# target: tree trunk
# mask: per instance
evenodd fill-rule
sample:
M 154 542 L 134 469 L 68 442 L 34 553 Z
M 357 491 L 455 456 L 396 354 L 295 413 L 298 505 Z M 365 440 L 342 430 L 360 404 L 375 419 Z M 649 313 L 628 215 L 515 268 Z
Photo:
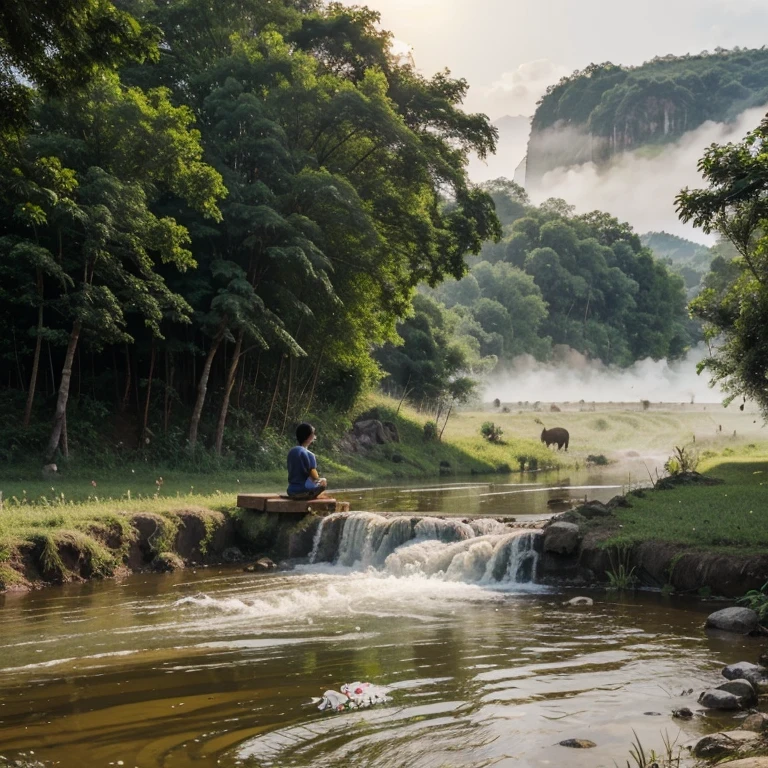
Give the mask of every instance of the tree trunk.
M 201 375 L 197 390 L 197 397 L 190 423 L 189 438 L 189 446 L 191 450 L 194 450 L 197 440 L 198 428 L 207 392 L 208 381 L 213 360 L 224 336 L 225 327 L 222 322 L 213 341 L 208 353 Z
M 230 398 L 234 383 L 240 358 L 244 331 L 240 329 L 236 340 L 236 344 L 226 380 L 223 400 L 218 421 L 215 439 L 215 450 L 217 455 L 221 456 L 225 423 L 227 417 Z
M 152 382 L 155 364 L 156 354 L 156 349 L 154 340 L 151 347 L 151 353 L 149 373 L 144 408 L 142 430 L 142 443 L 146 445 L 148 424 L 148 418 L 151 394 Z
M 121 411 L 125 411 L 129 400 L 131 384 L 131 375 L 130 354 L 127 344 L 125 348 L 126 370 L 126 378 L 124 391 L 121 406 Z
M 439 434 L 438 440 L 441 441 L 444 432 L 446 427 L 452 411 L 453 403 L 451 403 L 444 423 L 442 428 Z
M 281 378 L 284 361 L 286 354 L 281 355 L 280 364 L 274 389 L 269 411 L 263 429 L 266 430 L 269 426 L 275 403 Z
M 281 429 L 281 435 L 285 433 L 285 429 L 287 421 L 290 402 L 292 383 L 293 356 L 289 356 L 288 386 L 283 421 Z
M 51 462 L 59 446 L 63 429 L 65 424 L 66 410 L 69 393 L 73 361 L 78 342 L 81 329 L 81 322 L 77 319 L 73 325 L 65 357 L 54 417 L 52 431 L 46 451 L 46 460 Z
M 43 308 L 42 303 L 38 309 L 38 313 L 37 336 L 33 360 L 33 366 L 29 386 L 28 393 L 23 420 L 23 427 L 28 427 L 30 420 L 35 395 L 42 344 Z

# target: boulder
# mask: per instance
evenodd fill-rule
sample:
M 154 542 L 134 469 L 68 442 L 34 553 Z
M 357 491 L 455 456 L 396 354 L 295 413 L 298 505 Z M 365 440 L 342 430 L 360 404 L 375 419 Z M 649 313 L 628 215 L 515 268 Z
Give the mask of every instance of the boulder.
M 578 526 L 573 523 L 559 521 L 549 525 L 544 533 L 543 547 L 546 552 L 568 555 L 573 554 L 577 549 L 581 541 L 581 537 Z
M 579 507 L 575 510 L 580 513 L 584 518 L 589 519 L 609 517 L 613 515 L 612 510 L 606 505 L 596 501 L 592 501 Z
M 728 680 L 746 680 L 756 687 L 766 682 L 766 676 L 768 672 L 766 668 L 747 662 L 742 661 L 737 663 L 726 666 L 722 671 L 722 675 Z
M 721 732 L 708 735 L 698 740 L 692 749 L 692 754 L 699 758 L 717 758 L 727 755 L 735 754 L 744 749 L 754 747 L 760 740 L 760 736 L 753 732 L 737 730 L 725 733 Z M 728 763 L 730 767 L 736 763 Z
M 175 553 L 169 552 L 162 552 L 157 555 L 152 562 L 152 569 L 158 572 L 171 572 L 185 568 L 184 567 L 184 563 L 181 557 Z
M 264 557 L 257 560 L 254 564 L 254 569 L 257 571 L 263 572 L 275 569 L 277 568 L 276 564 L 268 557 Z
M 768 714 L 758 712 L 750 715 L 743 721 L 740 727 L 743 730 L 761 733 L 768 731 Z
M 735 694 L 725 691 L 717 689 L 710 689 L 703 692 L 699 697 L 698 702 L 703 706 L 709 709 L 724 710 L 732 711 L 742 709 L 742 699 Z
M 232 563 L 241 561 L 244 557 L 242 551 L 237 547 L 229 547 L 224 549 L 221 555 L 223 562 L 228 563 Z
M 376 445 L 381 445 L 393 442 L 399 442 L 399 436 L 396 425 L 391 422 L 383 422 L 374 418 L 363 418 L 354 423 L 351 431 L 344 436 L 340 443 L 343 450 L 353 453 L 372 449 Z
M 733 761 L 727 763 L 728 768 L 768 768 L 768 756 L 760 756 L 758 757 L 752 757 L 744 758 Z
M 707 617 L 705 625 L 706 627 L 739 634 L 749 634 L 757 630 L 759 626 L 759 619 L 757 613 L 751 609 L 740 607 L 729 607 L 713 613 Z
M 735 679 L 719 685 L 716 690 L 721 690 L 735 695 L 741 699 L 743 709 L 751 706 L 757 702 L 757 695 L 755 690 L 751 683 L 745 679 Z

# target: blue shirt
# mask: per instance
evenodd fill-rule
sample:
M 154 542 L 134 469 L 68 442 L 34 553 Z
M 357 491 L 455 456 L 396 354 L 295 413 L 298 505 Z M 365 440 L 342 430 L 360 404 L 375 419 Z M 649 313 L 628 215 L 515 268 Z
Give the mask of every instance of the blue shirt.
M 288 494 L 298 494 L 310 488 L 316 488 L 317 484 L 310 479 L 310 470 L 317 468 L 317 463 L 315 455 L 303 446 L 297 445 L 290 450 L 287 457 L 288 481 L 289 483 L 287 491 Z

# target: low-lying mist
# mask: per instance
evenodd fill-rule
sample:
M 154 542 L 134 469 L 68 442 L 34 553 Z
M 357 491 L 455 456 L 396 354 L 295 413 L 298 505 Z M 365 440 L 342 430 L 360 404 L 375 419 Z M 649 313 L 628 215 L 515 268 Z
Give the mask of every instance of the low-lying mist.
M 538 204 L 551 197 L 562 198 L 575 207 L 578 214 L 600 209 L 630 223 L 637 232 L 663 231 L 703 242 L 710 242 L 706 235 L 680 222 L 675 212 L 674 199 L 682 188 L 702 186 L 702 180 L 697 168 L 697 163 L 709 145 L 741 140 L 749 131 L 757 127 L 767 108 L 761 107 L 746 110 L 732 124 L 708 122 L 681 137 L 677 142 L 657 147 L 647 145 L 636 151 L 619 155 L 608 167 L 600 168 L 593 163 L 558 168 L 545 174 L 535 187 L 528 190 L 534 203 Z M 582 132 L 571 128 L 553 131 L 537 138 L 539 148 L 556 157 L 564 153 L 573 156 L 573 147 L 586 147 L 590 139 Z
M 678 361 L 644 359 L 625 369 L 605 365 L 598 361 L 591 360 L 569 348 L 561 348 L 555 362 L 540 363 L 529 355 L 520 356 L 502 371 L 496 371 L 487 383 L 483 400 L 488 401 L 498 398 L 504 403 L 533 402 L 577 403 L 582 400 L 586 402 L 636 402 L 647 400 L 656 403 L 722 402 L 723 396 L 719 389 L 710 388 L 708 373 L 697 375 L 696 366 L 707 354 L 706 346 L 701 345 L 690 351 L 686 357 Z

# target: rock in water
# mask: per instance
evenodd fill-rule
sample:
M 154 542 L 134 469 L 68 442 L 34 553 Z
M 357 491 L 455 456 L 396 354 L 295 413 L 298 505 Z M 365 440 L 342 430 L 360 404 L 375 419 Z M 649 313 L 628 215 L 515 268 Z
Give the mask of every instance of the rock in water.
M 768 669 L 748 662 L 739 662 L 734 664 L 726 666 L 722 671 L 722 675 L 729 680 L 748 680 L 754 687 L 766 682 Z
M 740 607 L 731 607 L 712 613 L 707 617 L 705 625 L 707 627 L 740 634 L 748 634 L 757 630 L 759 625 L 759 619 L 757 613 L 751 609 Z
M 768 714 L 760 712 L 749 715 L 742 723 L 740 728 L 743 730 L 761 733 L 768 731 Z
M 755 690 L 751 683 L 745 679 L 735 679 L 718 686 L 716 690 L 722 690 L 733 694 L 740 698 L 742 702 L 742 708 L 746 708 L 751 706 L 757 702 L 757 695 Z
M 742 709 L 742 701 L 740 697 L 732 693 L 726 691 L 714 689 L 710 689 L 701 694 L 698 701 L 701 705 L 709 709 L 726 710 L 737 710 Z
M 543 543 L 545 551 L 560 554 L 568 555 L 573 553 L 577 548 L 581 539 L 579 528 L 576 524 L 567 522 L 555 522 L 548 526 L 544 534 L 544 538 Z
M 559 742 L 560 747 L 561 746 L 572 748 L 579 748 L 584 749 L 596 747 L 596 743 L 589 740 L 575 738 L 577 739 L 567 739 Z
M 743 731 L 733 731 L 726 733 L 713 733 L 698 740 L 692 749 L 692 753 L 695 757 L 704 758 L 717 758 L 725 755 L 734 754 L 743 748 L 755 746 L 760 739 L 759 735 L 753 732 Z M 735 765 L 729 762 L 729 766 Z

